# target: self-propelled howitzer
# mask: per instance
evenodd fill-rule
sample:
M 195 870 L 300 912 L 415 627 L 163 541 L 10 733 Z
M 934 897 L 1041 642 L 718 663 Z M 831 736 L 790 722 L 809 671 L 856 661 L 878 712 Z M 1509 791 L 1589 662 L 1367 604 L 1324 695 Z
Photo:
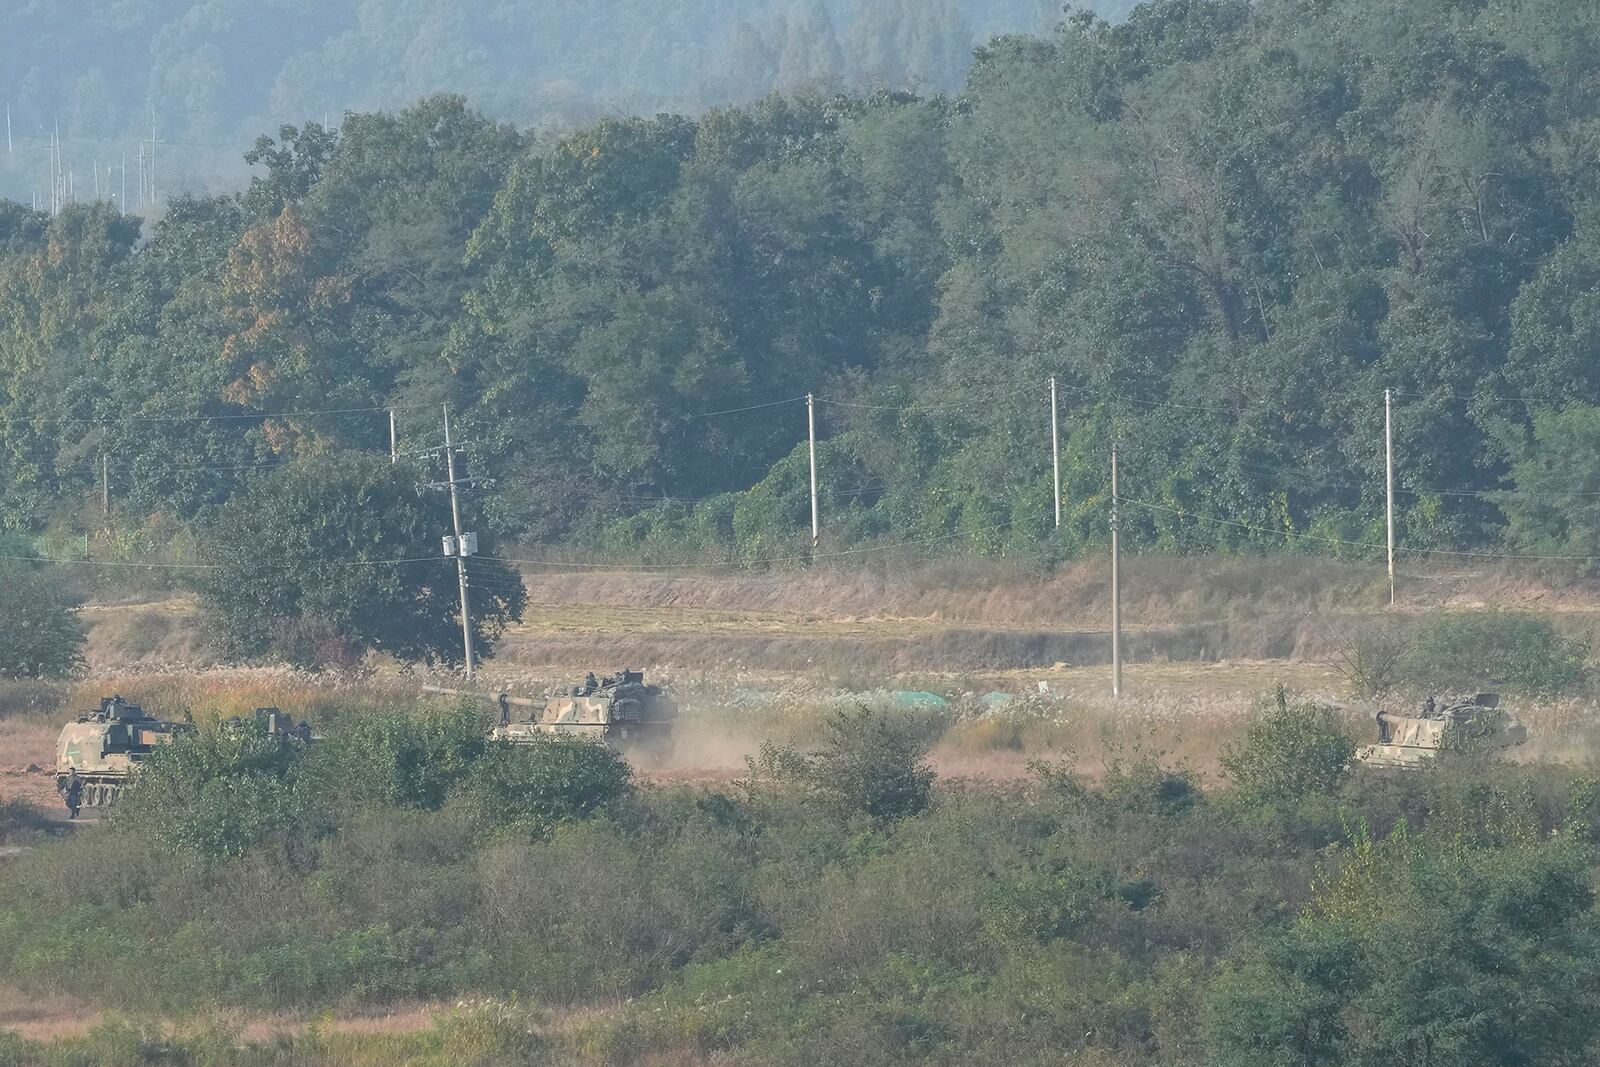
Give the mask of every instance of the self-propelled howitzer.
M 645 683 L 643 672 L 626 669 L 601 679 L 590 673 L 581 684 L 558 688 L 540 700 L 495 694 L 428 687 L 427 692 L 446 695 L 467 696 L 497 703 L 501 719 L 490 735 L 497 740 L 527 744 L 549 735 L 580 736 L 604 741 L 622 749 L 662 753 L 670 748 L 679 706 L 662 687 Z M 527 709 L 527 718 L 520 718 L 512 709 Z
M 1525 743 L 1528 735 L 1526 727 L 1499 707 L 1499 695 L 1492 693 L 1480 693 L 1464 696 L 1428 696 L 1412 715 L 1381 710 L 1377 715 L 1379 743 L 1360 749 L 1356 755 L 1356 761 L 1374 766 L 1412 768 L 1423 766 L 1444 752 L 1475 753 L 1494 752 Z

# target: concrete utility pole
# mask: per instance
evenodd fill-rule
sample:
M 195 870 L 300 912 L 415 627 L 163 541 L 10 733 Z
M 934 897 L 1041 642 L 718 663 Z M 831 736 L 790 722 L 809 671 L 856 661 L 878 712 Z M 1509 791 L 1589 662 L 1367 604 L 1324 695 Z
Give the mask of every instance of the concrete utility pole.
M 109 488 L 109 467 L 108 454 L 102 450 L 101 459 L 102 505 L 104 525 L 109 532 L 111 525 L 111 506 Z
M 1395 558 L 1395 503 L 1391 391 L 1385 389 L 1386 480 L 1387 546 L 1388 573 L 1391 595 L 1391 607 L 1397 604 L 1397 592 Z
M 1051 419 L 1053 467 L 1054 517 L 1055 528 L 1060 528 L 1062 516 L 1062 497 L 1059 440 L 1059 422 L 1058 413 L 1057 380 L 1054 375 L 1050 379 Z
M 1111 551 L 1112 558 L 1111 579 L 1113 696 L 1120 697 L 1122 688 L 1122 646 L 1120 592 L 1120 560 L 1118 492 L 1118 460 L 1117 447 L 1113 445 L 1111 456 Z
M 812 551 L 814 554 L 819 545 L 820 533 L 817 479 L 815 411 L 814 396 L 808 392 L 806 397 L 808 412 L 808 420 L 811 508 L 812 534 Z
M 396 414 L 395 410 L 391 408 L 388 412 L 389 422 L 389 431 L 391 455 L 391 461 L 392 465 L 397 463 L 398 458 L 397 447 L 397 433 Z
M 466 675 L 469 680 L 473 678 L 475 670 L 467 574 L 465 560 L 468 554 L 467 539 L 463 533 L 460 515 L 455 458 L 452 443 L 447 403 L 443 406 L 444 414 L 445 449 L 454 534 L 454 554 L 457 563 Z

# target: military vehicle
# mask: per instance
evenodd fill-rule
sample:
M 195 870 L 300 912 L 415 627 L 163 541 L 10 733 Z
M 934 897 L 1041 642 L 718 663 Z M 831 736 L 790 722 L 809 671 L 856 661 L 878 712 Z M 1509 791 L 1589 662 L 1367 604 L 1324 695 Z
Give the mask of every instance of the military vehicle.
M 65 793 L 70 773 L 75 769 L 82 786 L 82 804 L 87 807 L 111 806 L 154 749 L 196 729 L 192 723 L 160 720 L 119 696 L 101 699 L 100 708 L 65 725 L 58 738 L 56 775 L 58 791 Z
M 225 728 L 237 732 L 243 731 L 251 722 L 268 737 L 291 743 L 306 745 L 318 739 L 313 734 L 309 723 L 304 721 L 297 723 L 293 716 L 273 707 L 261 707 L 255 709 L 253 717 L 234 716 L 226 721 Z
M 490 734 L 494 739 L 527 744 L 544 735 L 569 735 L 602 739 L 620 748 L 660 752 L 670 748 L 673 728 L 678 714 L 677 704 L 662 687 L 645 683 L 643 672 L 626 669 L 600 679 L 590 672 L 583 683 L 554 690 L 541 700 L 428 687 L 427 692 L 492 700 L 500 708 L 500 723 Z M 526 708 L 531 713 L 525 721 L 513 721 L 512 708 Z
M 1445 751 L 1486 752 L 1502 750 L 1527 741 L 1526 727 L 1500 708 L 1498 694 L 1482 693 L 1468 696 L 1430 696 L 1423 701 L 1416 714 L 1408 716 L 1381 710 L 1376 717 L 1380 741 L 1356 752 L 1356 761 L 1373 766 L 1412 768 L 1422 766 Z

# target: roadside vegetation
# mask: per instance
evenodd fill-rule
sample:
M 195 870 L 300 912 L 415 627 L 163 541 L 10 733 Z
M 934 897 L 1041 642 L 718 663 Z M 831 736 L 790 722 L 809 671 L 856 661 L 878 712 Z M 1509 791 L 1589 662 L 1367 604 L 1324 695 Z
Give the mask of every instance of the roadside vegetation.
M 467 709 L 393 710 L 334 721 L 309 751 L 222 730 L 171 747 L 112 820 L 0 865 L 0 974 L 27 991 L 63 993 L 132 1019 L 171 1016 L 179 1031 L 118 1023 L 50 1047 L 0 1039 L 0 1063 L 71 1063 L 117 1048 L 131 1061 L 209 1064 L 431 1062 L 635 1064 L 673 1062 L 1075 1063 L 1104 1065 L 1586 1062 L 1600 1051 L 1600 926 L 1591 883 L 1600 869 L 1600 789 L 1581 769 L 1455 759 L 1435 770 L 1393 775 L 1348 766 L 1353 740 L 1326 708 L 1285 692 L 1264 699 L 1226 759 L 1223 783 L 1154 748 L 1123 747 L 1090 776 L 1059 760 L 1014 784 L 932 781 L 924 763 L 931 738 L 863 709 L 837 715 L 809 745 L 769 747 L 741 783 L 714 788 L 639 786 L 610 750 L 575 740 L 507 751 L 490 744 Z M 418 1002 L 464 1003 L 424 1033 L 358 1038 L 316 1030 L 252 1047 L 200 1022 L 215 1010 L 349 1010 Z

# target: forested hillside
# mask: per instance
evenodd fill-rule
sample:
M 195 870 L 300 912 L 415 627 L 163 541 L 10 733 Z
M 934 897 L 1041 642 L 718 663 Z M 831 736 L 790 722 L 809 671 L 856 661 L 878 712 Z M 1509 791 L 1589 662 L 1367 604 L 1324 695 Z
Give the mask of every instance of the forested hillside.
M 139 205 L 140 169 L 154 129 L 158 192 L 236 187 L 241 177 L 238 145 L 279 124 L 315 120 L 333 126 L 345 111 L 391 110 L 440 91 L 463 93 L 490 116 L 529 127 L 576 123 L 620 112 L 699 111 L 710 105 L 749 102 L 773 90 L 890 88 L 950 91 L 965 77 L 975 45 L 999 33 L 1048 31 L 1062 15 L 1059 0 L 601 0 L 459 0 L 429 4 L 406 0 L 138 0 L 88 5 L 60 0 L 26 0 L 0 9 L 0 94 L 10 107 L 13 135 L 0 162 L 0 196 L 49 198 L 52 137 L 60 135 L 64 169 L 80 198 L 89 198 L 109 165 L 118 196 L 126 157 L 129 205 Z M 1110 17 L 1125 15 L 1133 0 L 1096 0 L 1088 6 Z
M 103 204 L 76 204 L 53 218 L 10 205 L 0 220 L 0 510 L 16 529 L 97 523 L 103 451 L 118 523 L 202 519 L 270 466 L 341 447 L 388 451 L 388 407 L 397 407 L 402 451 L 440 443 L 439 403 L 456 411 L 475 471 L 497 480 L 469 503 L 498 534 L 663 559 L 783 559 L 809 545 L 804 393 L 817 395 L 825 551 L 913 541 L 959 551 L 1045 556 L 1075 553 L 1105 536 L 1110 446 L 1121 442 L 1123 525 L 1133 543 L 1183 549 L 1290 544 L 1357 553 L 1383 538 L 1383 391 L 1392 389 L 1403 540 L 1412 546 L 1600 556 L 1600 360 L 1600 182 L 1600 8 L 1567 0 L 1157 0 L 1117 24 L 1076 15 L 1052 35 L 997 38 L 951 95 L 778 95 L 695 117 L 607 118 L 557 136 L 520 133 L 454 96 L 281 132 L 249 153 L 257 176 L 241 195 L 176 199 L 153 227 Z M 1066 515 L 1052 530 L 1047 378 L 1060 378 Z

